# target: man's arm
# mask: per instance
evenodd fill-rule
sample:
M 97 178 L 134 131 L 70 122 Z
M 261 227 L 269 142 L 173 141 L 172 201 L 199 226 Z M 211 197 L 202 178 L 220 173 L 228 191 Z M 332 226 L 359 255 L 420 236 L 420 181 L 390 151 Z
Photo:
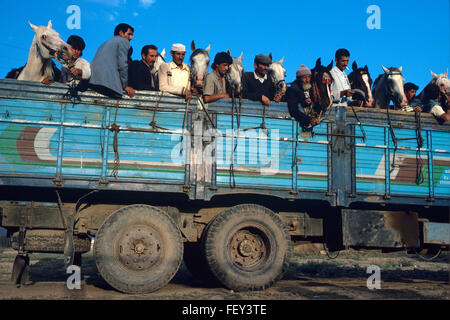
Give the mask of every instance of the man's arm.
M 311 119 L 308 115 L 301 111 L 303 108 L 301 107 L 299 108 L 300 99 L 299 92 L 292 88 L 288 88 L 286 93 L 287 99 L 288 109 L 291 116 L 299 122 L 302 127 L 307 127 L 311 123 Z
M 126 88 L 128 85 L 128 56 L 129 44 L 128 40 L 124 39 L 119 42 L 117 55 L 118 63 L 118 69 L 123 88 Z
M 262 102 L 262 94 L 257 93 L 253 92 L 250 91 L 250 82 L 251 80 L 249 79 L 247 74 L 244 74 L 243 78 L 242 79 L 242 89 L 243 97 L 244 99 L 248 99 L 254 101 L 258 101 Z

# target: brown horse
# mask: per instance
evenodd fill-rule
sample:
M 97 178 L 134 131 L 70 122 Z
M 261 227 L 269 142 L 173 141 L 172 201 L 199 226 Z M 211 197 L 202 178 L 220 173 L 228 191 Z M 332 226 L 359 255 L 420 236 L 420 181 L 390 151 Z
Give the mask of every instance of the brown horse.
M 358 89 L 364 92 L 365 96 L 363 101 L 356 101 L 358 106 L 363 102 L 363 107 L 372 107 L 373 103 L 373 99 L 371 87 L 372 85 L 372 79 L 370 76 L 369 71 L 367 65 L 363 68 L 358 68 L 356 61 L 355 61 L 352 66 L 353 71 L 349 74 L 348 78 L 352 89 Z

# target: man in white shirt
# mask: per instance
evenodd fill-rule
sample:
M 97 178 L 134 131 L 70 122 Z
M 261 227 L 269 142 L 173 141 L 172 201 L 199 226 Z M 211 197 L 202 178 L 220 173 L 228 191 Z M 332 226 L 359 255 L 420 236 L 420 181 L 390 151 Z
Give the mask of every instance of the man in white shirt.
M 183 96 L 188 100 L 192 95 L 191 91 L 190 74 L 190 68 L 187 64 L 183 63 L 185 56 L 185 46 L 181 44 L 174 44 L 172 48 L 170 53 L 174 61 L 167 63 L 161 65 L 158 73 L 159 77 L 159 90 L 161 91 Z
M 333 78 L 333 82 L 331 86 L 333 101 L 335 103 L 346 103 L 351 100 L 351 96 L 354 94 L 354 90 L 351 90 L 350 83 L 347 76 L 344 72 L 349 62 L 350 52 L 346 49 L 338 49 L 335 54 L 335 59 L 336 65 L 330 72 Z
M 73 84 L 78 84 L 80 80 L 88 80 L 91 76 L 91 70 L 89 62 L 82 58 L 81 58 L 83 51 L 85 48 L 85 44 L 84 40 L 80 37 L 75 35 L 71 35 L 67 41 L 68 44 L 71 45 L 73 52 L 73 57 L 71 63 L 68 65 L 63 65 L 61 71 L 61 82 L 66 83 Z

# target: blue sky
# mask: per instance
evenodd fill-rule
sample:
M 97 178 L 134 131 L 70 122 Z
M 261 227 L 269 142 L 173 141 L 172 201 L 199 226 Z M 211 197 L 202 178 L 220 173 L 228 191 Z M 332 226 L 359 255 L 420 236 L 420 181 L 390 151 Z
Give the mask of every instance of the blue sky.
M 284 57 L 288 81 L 294 80 L 296 71 L 302 63 L 311 68 L 320 56 L 324 65 L 333 60 L 336 49 L 345 47 L 351 52 L 350 65 L 355 59 L 361 67 L 367 64 L 373 80 L 382 72 L 381 65 L 403 67 L 405 79 L 415 83 L 422 89 L 431 78 L 430 69 L 437 73 L 444 73 L 449 66 L 449 0 L 399 0 L 393 1 L 375 0 L 321 1 L 302 0 L 282 1 L 229 0 L 225 1 L 201 0 L 184 1 L 174 0 L 111 0 L 9 1 L 1 0 L 4 4 L 0 13 L 0 22 L 5 33 L 0 42 L 0 77 L 4 77 L 11 68 L 22 66 L 26 61 L 33 34 L 28 21 L 36 25 L 47 25 L 49 19 L 65 41 L 72 33 L 82 36 L 88 45 L 83 55 L 88 61 L 92 60 L 98 47 L 112 36 L 114 28 L 119 22 L 127 22 L 135 28 L 135 37 L 131 44 L 134 48 L 133 59 L 140 59 L 140 50 L 144 44 L 154 44 L 169 51 L 172 43 L 184 43 L 188 49 L 186 62 L 190 53 L 190 43 L 194 39 L 198 47 L 205 48 L 211 42 L 211 61 L 217 52 L 230 49 L 234 57 L 244 53 L 244 68 L 252 72 L 254 56 L 259 53 L 272 53 L 276 61 Z M 81 8 L 81 30 L 69 30 L 66 23 L 70 15 L 66 11 L 71 4 Z M 378 5 L 381 13 L 381 29 L 369 29 L 366 24 L 371 15 L 366 9 L 371 5 Z

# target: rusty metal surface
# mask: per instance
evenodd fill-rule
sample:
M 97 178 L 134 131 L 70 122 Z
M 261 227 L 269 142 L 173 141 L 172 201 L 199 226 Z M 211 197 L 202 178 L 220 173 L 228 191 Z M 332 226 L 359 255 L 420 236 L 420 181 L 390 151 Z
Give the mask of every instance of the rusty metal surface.
M 343 241 L 345 246 L 366 247 L 389 248 L 412 248 L 420 246 L 419 235 L 419 226 L 417 213 L 412 213 L 400 211 L 386 211 L 364 210 L 342 210 Z

